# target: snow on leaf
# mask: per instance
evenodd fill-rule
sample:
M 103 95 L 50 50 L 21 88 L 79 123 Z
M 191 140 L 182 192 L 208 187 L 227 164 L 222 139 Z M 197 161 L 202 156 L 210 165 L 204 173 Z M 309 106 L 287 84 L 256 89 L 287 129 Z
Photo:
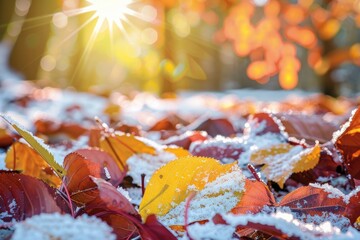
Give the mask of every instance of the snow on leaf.
M 231 171 L 217 177 L 214 181 L 207 183 L 203 189 L 199 190 L 191 200 L 188 206 L 186 199 L 176 206 L 173 207 L 169 212 L 162 216 L 159 216 L 159 220 L 167 226 L 181 226 L 186 225 L 185 218 L 185 212 L 188 212 L 187 220 L 189 223 L 203 221 L 211 219 L 216 213 L 226 213 L 232 210 L 239 202 L 242 198 L 244 191 L 245 179 L 241 171 L 236 164 L 234 165 Z
M 206 188 L 206 185 L 210 184 L 222 176 L 226 176 L 227 173 L 239 172 L 241 177 L 242 175 L 241 170 L 238 168 L 236 163 L 232 164 L 223 165 L 214 159 L 198 157 L 188 157 L 175 160 L 156 171 L 150 180 L 141 203 L 139 211 L 144 220 L 147 216 L 151 214 L 162 216 L 168 213 L 172 209 L 184 201 L 191 192 L 200 192 Z M 208 189 L 202 193 L 210 199 L 212 194 L 215 198 L 230 191 L 224 189 L 223 193 L 220 186 L 220 188 L 211 189 L 209 186 Z M 243 188 L 240 188 L 233 192 L 239 199 Z M 225 182 L 225 186 L 231 185 L 231 182 Z M 243 176 L 240 180 L 244 181 Z
M 61 215 L 57 213 L 52 214 L 43 214 L 29 218 L 23 222 L 15 224 L 15 231 L 11 239 L 16 240 L 30 239 L 45 240 L 55 239 L 60 240 L 86 240 L 90 239 L 103 240 L 115 240 L 116 236 L 112 232 L 112 228 L 98 218 L 85 215 L 83 215 L 75 219 L 68 215 Z
M 57 163 L 54 156 L 49 149 L 49 147 L 40 139 L 36 137 L 30 132 L 26 130 L 8 116 L 1 114 L 0 116 L 7 122 L 25 139 L 40 155 L 50 166 L 56 173 L 59 177 L 63 177 L 66 173 L 65 169 Z
M 350 226 L 346 231 L 342 231 L 329 222 L 324 222 L 318 225 L 316 225 L 309 223 L 305 223 L 294 218 L 291 214 L 279 211 L 272 214 L 266 214 L 260 213 L 256 214 L 240 215 L 235 216 L 230 214 L 221 216 L 226 224 L 237 228 L 244 227 L 253 229 L 264 232 L 276 238 L 283 239 L 300 239 L 304 240 L 321 239 L 360 239 L 360 233 Z M 202 227 L 206 230 L 206 226 Z
M 294 146 L 284 143 L 286 144 L 280 144 L 269 148 L 256 151 L 252 154 L 250 162 L 257 165 L 265 164 L 262 168 L 262 173 L 266 176 L 268 180 L 271 180 L 279 184 L 280 187 L 283 188 L 285 181 L 289 178 L 292 173 L 302 172 L 314 168 L 318 164 L 320 156 L 320 149 L 319 144 L 311 148 L 304 149 L 300 146 Z
M 9 149 L 5 158 L 6 166 L 8 169 L 20 171 L 24 174 L 40 179 L 44 181 L 50 185 L 55 187 L 59 187 L 61 183 L 61 179 L 55 174 L 49 166 L 39 154 L 38 152 L 37 152 L 26 144 L 19 142 L 15 142 Z
M 347 171 L 351 174 L 352 177 L 356 179 L 360 179 L 360 156 L 359 152 L 360 144 L 360 107 L 352 113 L 354 114 L 350 118 L 347 123 L 344 124 L 340 131 L 334 133 L 333 141 L 335 142 L 335 146 L 339 149 L 344 158 L 345 163 L 347 167 Z

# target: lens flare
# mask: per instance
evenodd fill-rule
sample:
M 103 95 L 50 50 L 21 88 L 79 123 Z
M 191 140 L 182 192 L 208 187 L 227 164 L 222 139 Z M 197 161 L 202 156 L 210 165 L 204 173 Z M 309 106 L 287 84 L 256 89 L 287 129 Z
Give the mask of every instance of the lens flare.
M 107 20 L 108 24 L 110 25 L 117 22 L 126 20 L 128 18 L 125 16 L 131 14 L 131 10 L 128 6 L 134 1 L 130 0 L 86 0 L 91 4 L 90 9 L 95 12 L 96 17 L 98 17 L 100 21 Z

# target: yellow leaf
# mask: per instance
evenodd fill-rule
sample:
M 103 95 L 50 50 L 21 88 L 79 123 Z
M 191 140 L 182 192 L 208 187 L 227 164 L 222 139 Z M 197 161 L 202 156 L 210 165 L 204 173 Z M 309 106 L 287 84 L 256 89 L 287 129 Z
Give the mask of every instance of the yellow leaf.
M 40 155 L 50 166 L 56 173 L 59 177 L 64 177 L 62 176 L 66 175 L 66 170 L 55 161 L 55 157 L 54 156 L 50 151 L 48 146 L 40 139 L 36 137 L 30 132 L 21 127 L 21 126 L 9 117 L 4 115 L 0 115 L 3 119 L 7 122 L 25 139 Z
M 280 144 L 271 147 L 267 149 L 262 149 L 257 151 L 253 153 L 250 159 L 251 163 L 258 165 L 264 164 L 261 170 L 268 180 L 278 183 L 281 188 L 283 188 L 285 182 L 293 173 L 297 173 L 309 170 L 313 168 L 318 164 L 320 156 L 320 149 L 319 145 L 316 145 L 312 148 L 303 149 L 303 147 L 299 146 L 293 146 L 289 144 Z
M 169 211 L 180 203 L 184 201 L 191 192 L 199 192 L 208 184 L 212 182 L 221 176 L 236 170 L 240 172 L 236 162 L 231 164 L 224 165 L 214 159 L 201 157 L 184 157 L 171 162 L 157 170 L 151 178 L 145 192 L 144 196 L 140 205 L 140 214 L 144 220 L 148 215 L 153 214 L 160 216 L 167 214 Z
M 5 158 L 6 166 L 9 169 L 21 171 L 23 174 L 31 176 L 42 180 L 50 185 L 54 187 L 59 187 L 61 183 L 61 179 L 56 175 L 54 173 L 47 163 L 44 160 L 36 151 L 27 145 L 20 142 L 15 142 L 9 149 Z
M 152 147 L 141 141 L 132 135 L 126 134 L 121 135 L 117 133 L 112 134 L 103 136 L 100 142 L 100 148 L 105 151 L 109 153 L 115 160 L 121 170 L 126 169 L 126 162 L 128 158 L 135 154 L 139 154 L 143 153 L 152 155 L 156 154 L 156 149 Z

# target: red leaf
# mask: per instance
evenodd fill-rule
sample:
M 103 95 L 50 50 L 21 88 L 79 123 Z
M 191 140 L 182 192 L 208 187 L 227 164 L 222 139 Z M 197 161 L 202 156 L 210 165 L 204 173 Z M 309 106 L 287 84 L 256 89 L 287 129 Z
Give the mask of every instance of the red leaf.
M 360 216 L 360 190 L 358 189 L 350 193 L 350 197 L 349 197 L 345 213 L 345 216 L 349 219 L 352 224 L 355 223 Z
M 168 145 L 175 145 L 183 148 L 188 150 L 193 142 L 200 141 L 202 142 L 208 139 L 208 136 L 206 132 L 194 131 L 188 131 L 180 135 L 174 135 L 175 133 L 171 136 L 170 136 L 165 140 L 161 143 L 163 144 Z
M 21 221 L 29 217 L 43 213 L 47 213 L 62 212 L 56 201 L 57 196 L 54 189 L 53 189 L 41 181 L 32 177 L 13 172 L 0 171 L 0 221 L 10 222 L 14 219 L 17 221 Z
M 195 143 L 192 145 L 190 151 L 192 155 L 197 156 L 209 157 L 214 158 L 220 160 L 226 159 L 230 159 L 237 160 L 244 151 L 243 147 L 243 143 L 238 140 L 235 138 L 227 138 L 224 142 L 224 139 L 220 139 L 214 138 L 216 139 L 211 139 L 203 142 Z
M 59 123 L 50 120 L 40 119 L 35 122 L 35 126 L 37 130 L 37 134 L 38 133 L 46 135 L 50 135 L 65 134 L 71 137 L 72 138 L 78 138 L 83 135 L 87 132 L 87 129 L 80 125 L 75 123 L 65 123 L 67 122 Z
M 170 119 L 166 118 L 164 118 L 155 123 L 153 126 L 148 129 L 148 131 L 153 131 L 170 130 L 177 130 L 176 123 L 174 120 L 172 122 Z
M 190 130 L 204 131 L 208 133 L 210 136 L 214 137 L 218 135 L 224 136 L 227 137 L 237 133 L 236 132 L 231 122 L 228 120 L 224 118 L 220 118 L 218 119 L 208 119 L 199 123 L 197 123 L 192 126 L 189 125 Z
M 321 143 L 325 143 L 331 140 L 333 134 L 338 128 L 338 126 L 324 120 L 322 116 L 318 115 L 293 114 L 288 114 L 280 113 L 275 115 L 281 122 L 284 127 L 284 131 L 291 137 L 295 138 L 299 140 L 305 139 L 308 144 L 314 144 L 317 140 Z
M 91 177 L 91 179 L 97 187 L 95 199 L 88 203 L 86 207 L 88 209 L 102 209 L 108 211 L 122 211 L 134 215 L 140 219 L 138 213 L 128 199 L 121 194 L 116 188 L 109 183 L 103 180 L 103 179 Z
M 100 164 L 101 168 L 106 168 L 109 173 L 110 177 L 109 182 L 115 186 L 118 186 L 122 181 L 126 175 L 126 171 L 121 171 L 120 169 L 112 157 L 107 153 L 101 150 L 97 149 L 93 149 L 89 148 L 90 149 L 81 149 L 74 151 L 84 157 L 88 160 L 92 162 Z M 104 180 L 105 179 L 109 176 L 103 176 Z
M 78 204 L 82 205 L 87 203 L 93 200 L 97 197 L 97 187 L 90 177 L 91 176 L 99 178 L 106 176 L 99 163 L 89 161 L 84 157 L 77 153 L 71 153 L 65 157 L 64 166 L 67 172 L 67 174 L 64 179 L 64 182 L 67 187 L 70 194 L 72 200 Z
M 257 213 L 261 211 L 265 206 L 273 206 L 277 203 L 272 193 L 266 185 L 262 182 L 247 179 L 245 185 L 245 190 L 242 196 L 240 201 L 235 208 L 232 209 L 231 212 L 236 215 L 240 214 Z
M 263 135 L 267 133 L 281 133 L 281 128 L 280 128 L 278 120 L 271 114 L 267 113 L 257 113 L 249 117 L 247 124 L 249 126 L 251 126 L 251 128 L 248 127 L 247 126 L 244 130 L 245 135 L 250 133 L 248 132 L 253 130 L 252 128 L 256 128 L 263 122 L 265 123 L 265 128 L 255 134 L 258 135 Z
M 324 189 L 311 186 L 307 186 L 305 187 L 301 187 L 293 191 L 288 194 L 280 201 L 279 206 L 286 206 L 290 208 L 294 212 L 302 214 L 317 215 L 321 215 L 325 212 L 343 215 L 345 211 L 346 205 L 341 197 L 331 196 L 330 197 L 330 193 L 325 191 Z
M 359 180 L 360 178 L 360 150 L 359 152 L 360 146 L 360 108 L 358 108 L 354 114 L 344 126 L 340 133 L 341 133 L 337 139 L 335 143 L 336 146 L 339 150 L 343 156 L 348 171 L 352 177 Z
M 322 147 L 322 152 L 321 150 L 319 162 L 316 167 L 310 170 L 298 173 L 294 173 L 291 175 L 291 179 L 295 180 L 295 181 L 304 185 L 309 185 L 307 184 L 316 182 L 320 177 L 329 179 L 339 177 L 341 176 L 343 165 L 341 161 L 341 156 L 336 150 L 334 145 L 329 143 L 326 147 Z
M 176 240 L 177 238 L 165 227 L 160 223 L 157 220 L 155 215 L 151 215 L 147 217 L 145 224 L 142 225 L 139 229 L 142 239 L 147 240 L 165 239 L 170 240 Z

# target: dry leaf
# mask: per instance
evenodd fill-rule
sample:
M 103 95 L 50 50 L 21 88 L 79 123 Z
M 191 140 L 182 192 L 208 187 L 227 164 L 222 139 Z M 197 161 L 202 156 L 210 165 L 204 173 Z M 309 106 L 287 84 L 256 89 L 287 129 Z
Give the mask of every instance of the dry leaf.
M 9 169 L 21 171 L 23 174 L 31 176 L 40 179 L 44 181 L 50 185 L 55 187 L 59 187 L 61 183 L 61 179 L 55 174 L 49 166 L 39 154 L 32 148 L 26 144 L 19 142 L 15 142 L 9 149 L 5 158 L 6 166 Z
M 132 135 L 128 134 L 121 134 L 115 133 L 113 134 L 104 134 L 100 141 L 100 148 L 109 153 L 116 161 L 121 171 L 124 171 L 126 168 L 126 162 L 128 158 L 135 154 L 142 153 L 150 154 L 154 155 L 157 151 L 153 148 Z
M 144 220 L 148 215 L 155 214 L 161 216 L 166 214 L 173 208 L 185 200 L 191 192 L 200 192 L 208 184 L 214 181 L 221 176 L 234 171 L 242 172 L 238 168 L 237 163 L 223 165 L 215 159 L 199 157 L 185 157 L 173 161 L 156 171 L 150 180 L 141 203 L 139 212 Z M 214 192 L 212 196 L 215 197 L 222 192 Z
M 305 149 L 301 146 L 293 146 L 289 144 L 284 143 L 266 149 L 262 149 L 254 152 L 251 156 L 250 162 L 253 164 L 260 165 L 264 164 L 261 170 L 268 180 L 271 180 L 279 184 L 280 187 L 283 188 L 285 181 L 289 178 L 292 173 L 296 173 L 305 171 L 314 168 L 318 164 L 320 156 L 320 149 L 319 145 L 315 145 L 314 147 Z

